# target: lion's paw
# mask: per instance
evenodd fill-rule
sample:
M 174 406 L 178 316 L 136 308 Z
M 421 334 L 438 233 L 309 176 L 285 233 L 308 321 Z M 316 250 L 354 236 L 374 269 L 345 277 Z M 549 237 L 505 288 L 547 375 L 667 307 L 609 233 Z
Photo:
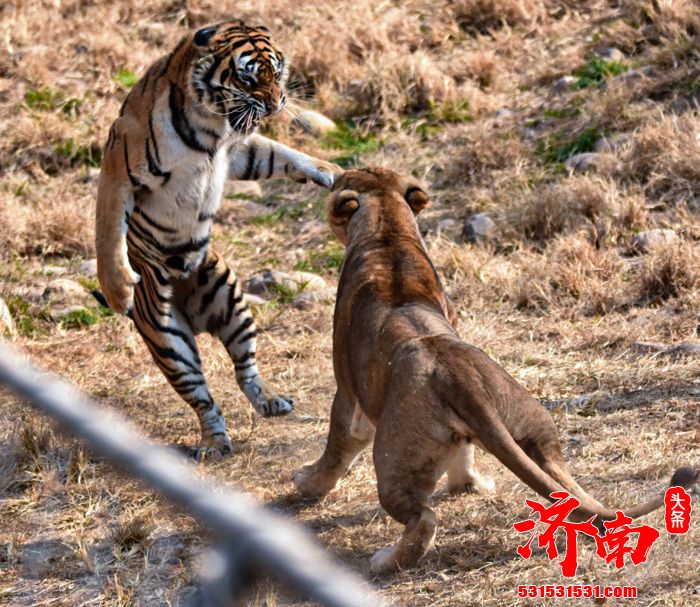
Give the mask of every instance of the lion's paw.
M 462 493 L 485 495 L 492 493 L 495 489 L 495 482 L 492 477 L 480 474 L 476 474 L 462 482 L 455 484 L 448 484 L 448 489 L 449 493 L 454 495 Z
M 396 554 L 398 550 L 398 546 L 390 546 L 381 549 L 373 555 L 370 561 L 370 570 L 373 574 L 378 575 L 386 574 L 398 568 Z
M 304 496 L 318 498 L 324 496 L 335 487 L 336 482 L 319 474 L 314 463 L 307 463 L 293 473 L 291 479 L 299 493 Z

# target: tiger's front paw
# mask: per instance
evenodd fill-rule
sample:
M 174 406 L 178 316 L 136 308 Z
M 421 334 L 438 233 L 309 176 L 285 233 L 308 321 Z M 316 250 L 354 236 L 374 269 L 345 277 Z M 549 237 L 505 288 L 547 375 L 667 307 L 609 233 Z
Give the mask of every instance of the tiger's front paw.
M 242 388 L 255 410 L 264 417 L 280 416 L 289 414 L 294 409 L 294 399 L 287 395 L 279 395 L 270 385 L 263 381 L 252 381 L 243 385 Z
M 122 314 L 127 314 L 131 309 L 133 305 L 133 285 L 140 280 L 140 276 L 129 267 L 121 264 L 103 266 L 98 259 L 98 278 L 102 291 L 109 306 L 114 312 Z
M 214 461 L 218 461 L 233 452 L 233 448 L 232 443 L 228 435 L 225 432 L 210 436 L 203 437 L 198 447 L 190 450 L 190 454 L 192 458 L 199 462 Z
M 291 178 L 296 181 L 302 183 L 306 183 L 309 179 L 314 183 L 322 187 L 330 189 L 340 177 L 344 173 L 344 169 L 335 164 L 318 159 L 311 158 L 308 162 L 294 167 L 294 169 L 288 173 Z

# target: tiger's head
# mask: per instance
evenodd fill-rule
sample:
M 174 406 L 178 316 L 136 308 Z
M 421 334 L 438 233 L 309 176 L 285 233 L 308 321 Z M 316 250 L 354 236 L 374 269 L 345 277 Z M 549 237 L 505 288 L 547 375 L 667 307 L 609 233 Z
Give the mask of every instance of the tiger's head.
M 283 54 L 271 39 L 269 32 L 264 26 L 249 27 L 240 20 L 232 20 L 202 28 L 193 34 L 192 43 L 198 54 L 192 74 L 192 83 L 196 96 L 206 109 L 215 114 L 226 116 L 231 127 L 237 132 L 248 133 L 255 129 L 266 116 L 280 111 L 285 105 L 285 87 L 288 71 Z

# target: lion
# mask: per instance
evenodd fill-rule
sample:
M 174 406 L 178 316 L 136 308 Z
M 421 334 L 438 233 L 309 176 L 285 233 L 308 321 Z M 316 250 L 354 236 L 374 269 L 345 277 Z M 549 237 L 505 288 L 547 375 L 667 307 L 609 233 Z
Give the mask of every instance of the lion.
M 550 493 L 566 490 L 580 501 L 577 518 L 593 518 L 598 525 L 617 514 L 586 493 L 567 471 L 554 421 L 546 409 L 483 351 L 462 341 L 454 328 L 454 312 L 420 236 L 415 216 L 430 203 L 419 183 L 382 168 L 350 169 L 337 181 L 327 201 L 328 218 L 334 233 L 346 247 L 338 288 L 334 318 L 333 359 L 337 390 L 332 406 L 328 439 L 323 455 L 314 464 L 306 464 L 291 477 L 301 495 L 319 497 L 329 492 L 350 468 L 362 449 L 372 441 L 379 501 L 388 514 L 406 527 L 397 545 L 381 549 L 371 558 L 370 569 L 377 574 L 414 566 L 433 545 L 438 521 L 428 501 L 443 473 L 447 472 L 449 490 L 492 491 L 494 483 L 475 470 L 474 445 L 492 454 L 539 495 L 551 500 Z M 670 484 L 689 488 L 698 481 L 698 469 L 682 468 L 675 472 Z M 624 512 L 635 519 L 663 505 L 663 495 L 659 495 Z

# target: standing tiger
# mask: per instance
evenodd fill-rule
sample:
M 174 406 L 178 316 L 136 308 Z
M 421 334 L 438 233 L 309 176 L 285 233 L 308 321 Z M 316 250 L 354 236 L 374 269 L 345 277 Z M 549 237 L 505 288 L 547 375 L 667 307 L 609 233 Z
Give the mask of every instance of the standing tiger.
M 152 356 L 174 389 L 197 413 L 201 427 L 201 443 L 192 453 L 198 460 L 223 455 L 233 451 L 222 412 L 208 390 L 194 336 L 204 330 L 221 339 L 235 365 L 236 381 L 257 412 L 265 416 L 288 414 L 294 406 L 293 398 L 276 393 L 260 376 L 256 362 L 256 328 L 234 272 L 209 246 L 211 230 L 227 178 L 247 180 L 285 176 L 331 188 L 342 169 L 253 133 L 264 117 L 279 112 L 285 104 L 286 60 L 264 27 L 249 27 L 237 19 L 204 28 L 184 37 L 171 53 L 155 62 L 130 92 L 110 130 L 98 186 L 96 221 L 96 243 L 98 278 L 109 307 L 132 317 Z

